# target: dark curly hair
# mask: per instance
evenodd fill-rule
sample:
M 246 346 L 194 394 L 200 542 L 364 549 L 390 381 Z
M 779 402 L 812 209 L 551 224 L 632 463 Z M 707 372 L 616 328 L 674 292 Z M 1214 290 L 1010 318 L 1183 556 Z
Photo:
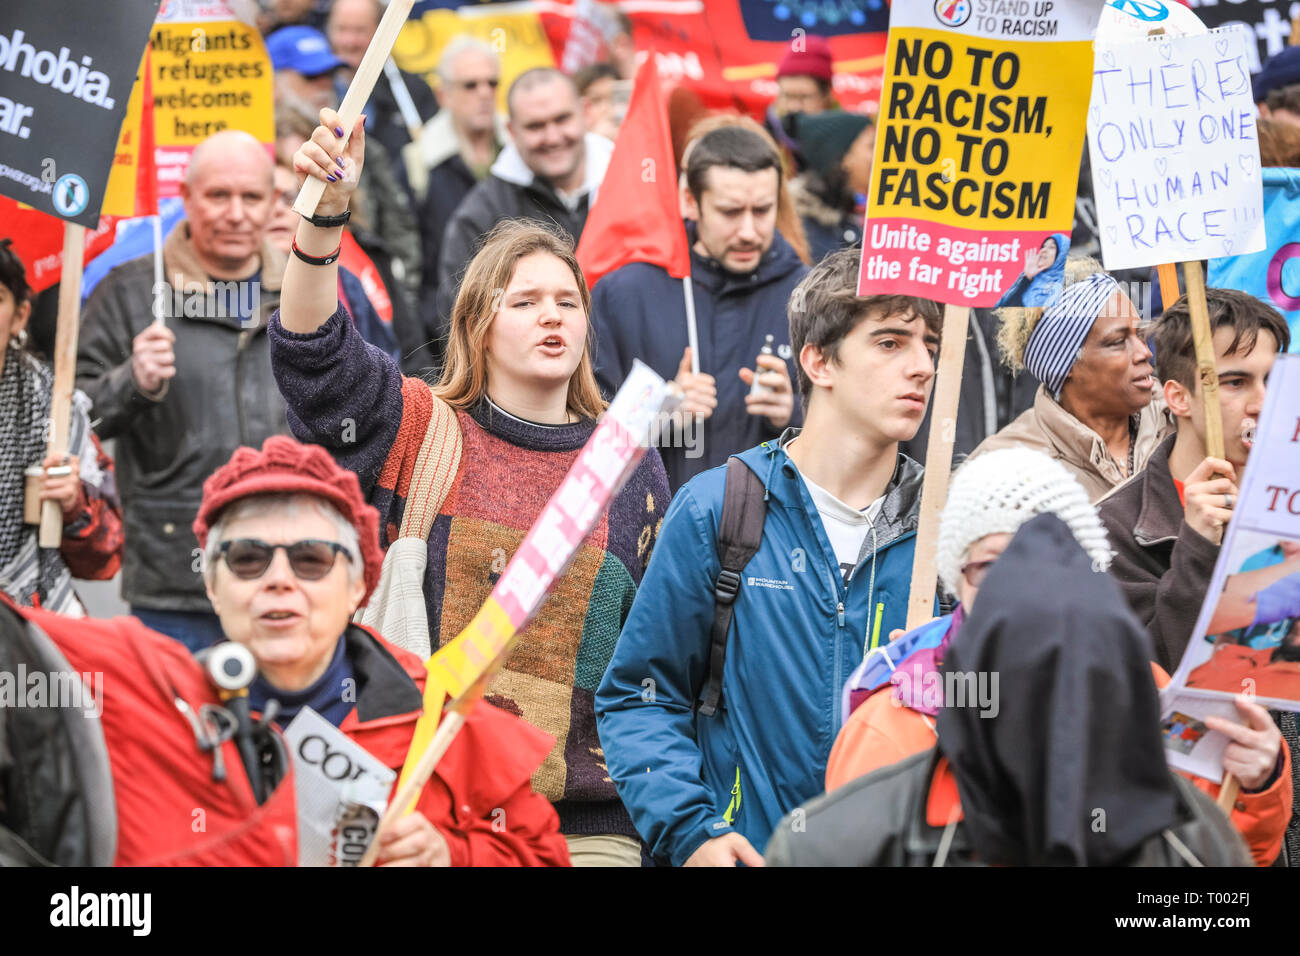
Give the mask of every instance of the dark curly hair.
M 20 305 L 32 298 L 32 290 L 26 279 L 25 269 L 21 261 L 11 247 L 12 239 L 6 238 L 0 241 L 0 283 L 7 287 L 14 297 L 16 304 Z

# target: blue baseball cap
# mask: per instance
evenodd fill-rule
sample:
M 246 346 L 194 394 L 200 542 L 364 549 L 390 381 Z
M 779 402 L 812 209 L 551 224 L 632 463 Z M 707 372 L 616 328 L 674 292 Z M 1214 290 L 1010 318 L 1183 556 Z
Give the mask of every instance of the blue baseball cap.
M 1271 91 L 1300 83 L 1300 46 L 1290 46 L 1267 60 L 1253 81 L 1253 97 L 1257 104 L 1265 100 Z
M 275 31 L 266 37 L 265 44 L 274 70 L 292 70 L 308 77 L 312 77 L 331 72 L 345 63 L 333 53 L 325 34 L 309 26 L 288 26 Z

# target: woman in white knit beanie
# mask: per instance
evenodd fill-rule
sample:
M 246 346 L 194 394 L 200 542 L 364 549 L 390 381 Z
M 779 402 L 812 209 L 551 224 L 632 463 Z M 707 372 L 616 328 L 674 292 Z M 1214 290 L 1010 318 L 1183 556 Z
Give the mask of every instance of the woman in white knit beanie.
M 1052 513 L 1062 520 L 1091 559 L 1095 573 L 1109 569 L 1111 554 L 1098 513 L 1080 482 L 1062 465 L 1042 452 L 1020 446 L 990 452 L 965 463 L 954 474 L 940 522 L 936 564 L 942 585 L 959 599 L 953 614 L 941 617 L 903 636 L 891 635 L 891 642 L 871 652 L 849 680 L 843 694 L 844 724 L 829 758 L 826 779 L 827 791 L 935 744 L 933 717 L 941 703 L 927 694 L 947 646 L 959 630 L 965 613 L 971 610 L 984 575 L 1022 525 L 1038 514 Z

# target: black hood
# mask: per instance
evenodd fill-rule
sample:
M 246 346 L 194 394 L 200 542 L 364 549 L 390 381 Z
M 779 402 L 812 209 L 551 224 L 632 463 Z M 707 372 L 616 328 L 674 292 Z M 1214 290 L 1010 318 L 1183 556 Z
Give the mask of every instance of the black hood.
M 1148 838 L 1177 823 L 1180 812 L 1174 782 L 1165 760 L 1159 728 L 1159 707 L 1150 665 L 1153 648 L 1110 576 L 1092 571 L 1090 560 L 1059 517 L 1041 514 L 1024 525 L 987 576 L 961 632 L 948 651 L 943 672 L 998 674 L 997 716 L 981 717 L 978 707 L 944 707 L 938 718 L 939 747 L 949 758 L 957 781 L 967 828 L 978 858 L 988 863 L 1016 865 L 1119 865 Z

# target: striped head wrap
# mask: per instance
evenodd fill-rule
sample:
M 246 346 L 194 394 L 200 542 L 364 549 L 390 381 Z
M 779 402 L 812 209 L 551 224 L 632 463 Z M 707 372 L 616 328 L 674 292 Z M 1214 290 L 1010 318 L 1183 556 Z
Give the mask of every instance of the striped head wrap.
M 1114 279 L 1104 272 L 1097 272 L 1065 288 L 1055 303 L 1047 308 L 1030 335 L 1023 357 L 1024 366 L 1045 385 L 1054 398 L 1059 400 L 1063 386 L 1091 329 L 1107 301 L 1120 288 Z

